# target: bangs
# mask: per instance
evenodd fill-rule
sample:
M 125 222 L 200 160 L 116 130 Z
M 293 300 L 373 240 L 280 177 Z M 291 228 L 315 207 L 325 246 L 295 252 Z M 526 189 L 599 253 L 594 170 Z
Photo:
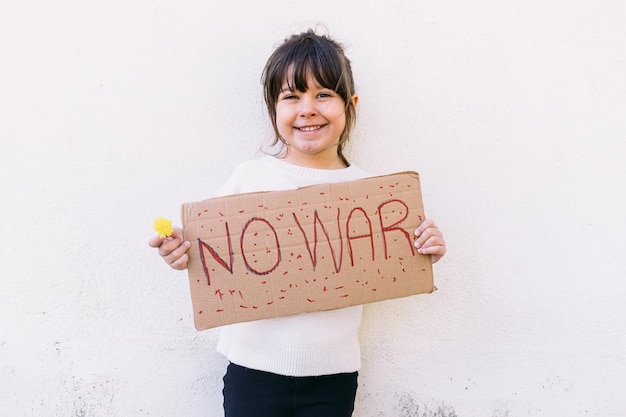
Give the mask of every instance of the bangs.
M 345 59 L 334 47 L 327 42 L 322 42 L 318 39 L 312 38 L 306 38 L 301 40 L 284 54 L 278 56 L 272 68 L 267 68 L 266 81 L 269 92 L 273 100 L 277 99 L 285 83 L 291 91 L 299 91 L 304 92 L 308 91 L 307 79 L 310 75 L 320 87 L 331 89 L 340 95 L 347 104 L 353 93 L 354 89 L 350 82 L 351 77 L 345 75 L 347 71 Z
M 284 79 L 281 80 L 281 84 L 287 83 L 291 91 L 297 90 L 305 93 L 308 89 L 307 78 L 312 77 L 320 87 L 327 88 L 337 92 L 344 100 L 350 95 L 346 86 L 343 86 L 344 73 L 345 69 L 340 65 L 341 59 L 336 50 L 325 45 L 317 45 L 313 42 L 309 42 L 305 47 L 296 49 L 288 61 L 284 63 L 287 65 Z

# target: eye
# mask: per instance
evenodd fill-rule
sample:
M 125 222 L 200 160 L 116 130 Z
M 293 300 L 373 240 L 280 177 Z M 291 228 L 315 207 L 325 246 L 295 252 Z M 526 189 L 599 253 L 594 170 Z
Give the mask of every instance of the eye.
M 282 95 L 281 100 L 294 100 L 298 98 L 298 96 L 294 94 L 290 93 L 289 93 Z
M 329 98 L 334 96 L 331 93 L 327 92 L 320 92 L 318 95 L 319 98 Z

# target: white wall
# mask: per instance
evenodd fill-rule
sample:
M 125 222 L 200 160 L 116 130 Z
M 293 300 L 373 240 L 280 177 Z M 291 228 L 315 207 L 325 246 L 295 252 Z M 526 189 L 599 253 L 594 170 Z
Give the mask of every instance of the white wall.
M 626 4 L 619 1 L 368 1 L 125 1 L 90 2 L 1 0 L 0 7 L 0 230 L 0 416 L 222 416 L 220 391 L 225 362 L 214 350 L 216 331 L 194 331 L 186 275 L 169 270 L 147 245 L 154 216 L 178 217 L 179 203 L 211 196 L 237 162 L 254 157 L 259 145 L 271 135 L 263 108 L 259 79 L 264 62 L 276 43 L 291 33 L 321 21 L 346 46 L 353 63 L 361 100 L 358 130 L 350 149 L 353 161 L 377 174 L 412 169 L 421 173 L 426 209 L 445 232 L 450 252 L 436 267 L 437 293 L 368 306 L 362 332 L 364 361 L 355 416 L 431 417 L 622 416 L 626 405 L 626 288 L 623 255 L 626 244 L 626 116 Z

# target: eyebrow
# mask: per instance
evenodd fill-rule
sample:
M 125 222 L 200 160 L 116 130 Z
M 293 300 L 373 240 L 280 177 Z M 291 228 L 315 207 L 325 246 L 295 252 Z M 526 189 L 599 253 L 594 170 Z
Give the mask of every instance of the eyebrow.
M 291 88 L 289 84 L 286 84 L 282 86 L 279 93 L 292 92 L 294 92 L 298 90 L 295 88 Z
M 280 89 L 279 94 L 281 94 L 287 92 L 289 92 L 302 91 L 296 88 L 290 88 L 290 86 L 289 85 L 285 85 Z M 316 87 L 322 90 L 325 90 L 336 91 L 332 89 L 332 88 L 320 86 L 318 86 Z

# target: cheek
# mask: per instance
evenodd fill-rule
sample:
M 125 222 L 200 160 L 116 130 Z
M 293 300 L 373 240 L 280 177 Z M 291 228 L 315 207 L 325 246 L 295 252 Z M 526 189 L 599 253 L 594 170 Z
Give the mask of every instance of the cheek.
M 278 135 L 283 141 L 288 142 L 291 135 L 292 135 L 291 128 L 291 123 L 284 117 L 282 117 L 277 113 L 275 121 L 275 127 L 277 131 Z
M 289 112 L 281 106 L 277 106 L 276 111 L 276 115 L 275 122 L 276 120 L 276 125 L 280 127 L 282 125 L 288 125 L 292 123 L 292 118 Z
M 337 118 L 337 122 L 336 123 L 341 133 L 345 130 L 347 122 L 347 120 L 344 112 Z
M 338 103 L 335 103 L 333 107 L 329 110 L 327 114 L 332 115 L 331 117 L 335 120 L 336 123 L 341 124 L 345 124 L 346 122 L 346 109 L 342 102 Z

